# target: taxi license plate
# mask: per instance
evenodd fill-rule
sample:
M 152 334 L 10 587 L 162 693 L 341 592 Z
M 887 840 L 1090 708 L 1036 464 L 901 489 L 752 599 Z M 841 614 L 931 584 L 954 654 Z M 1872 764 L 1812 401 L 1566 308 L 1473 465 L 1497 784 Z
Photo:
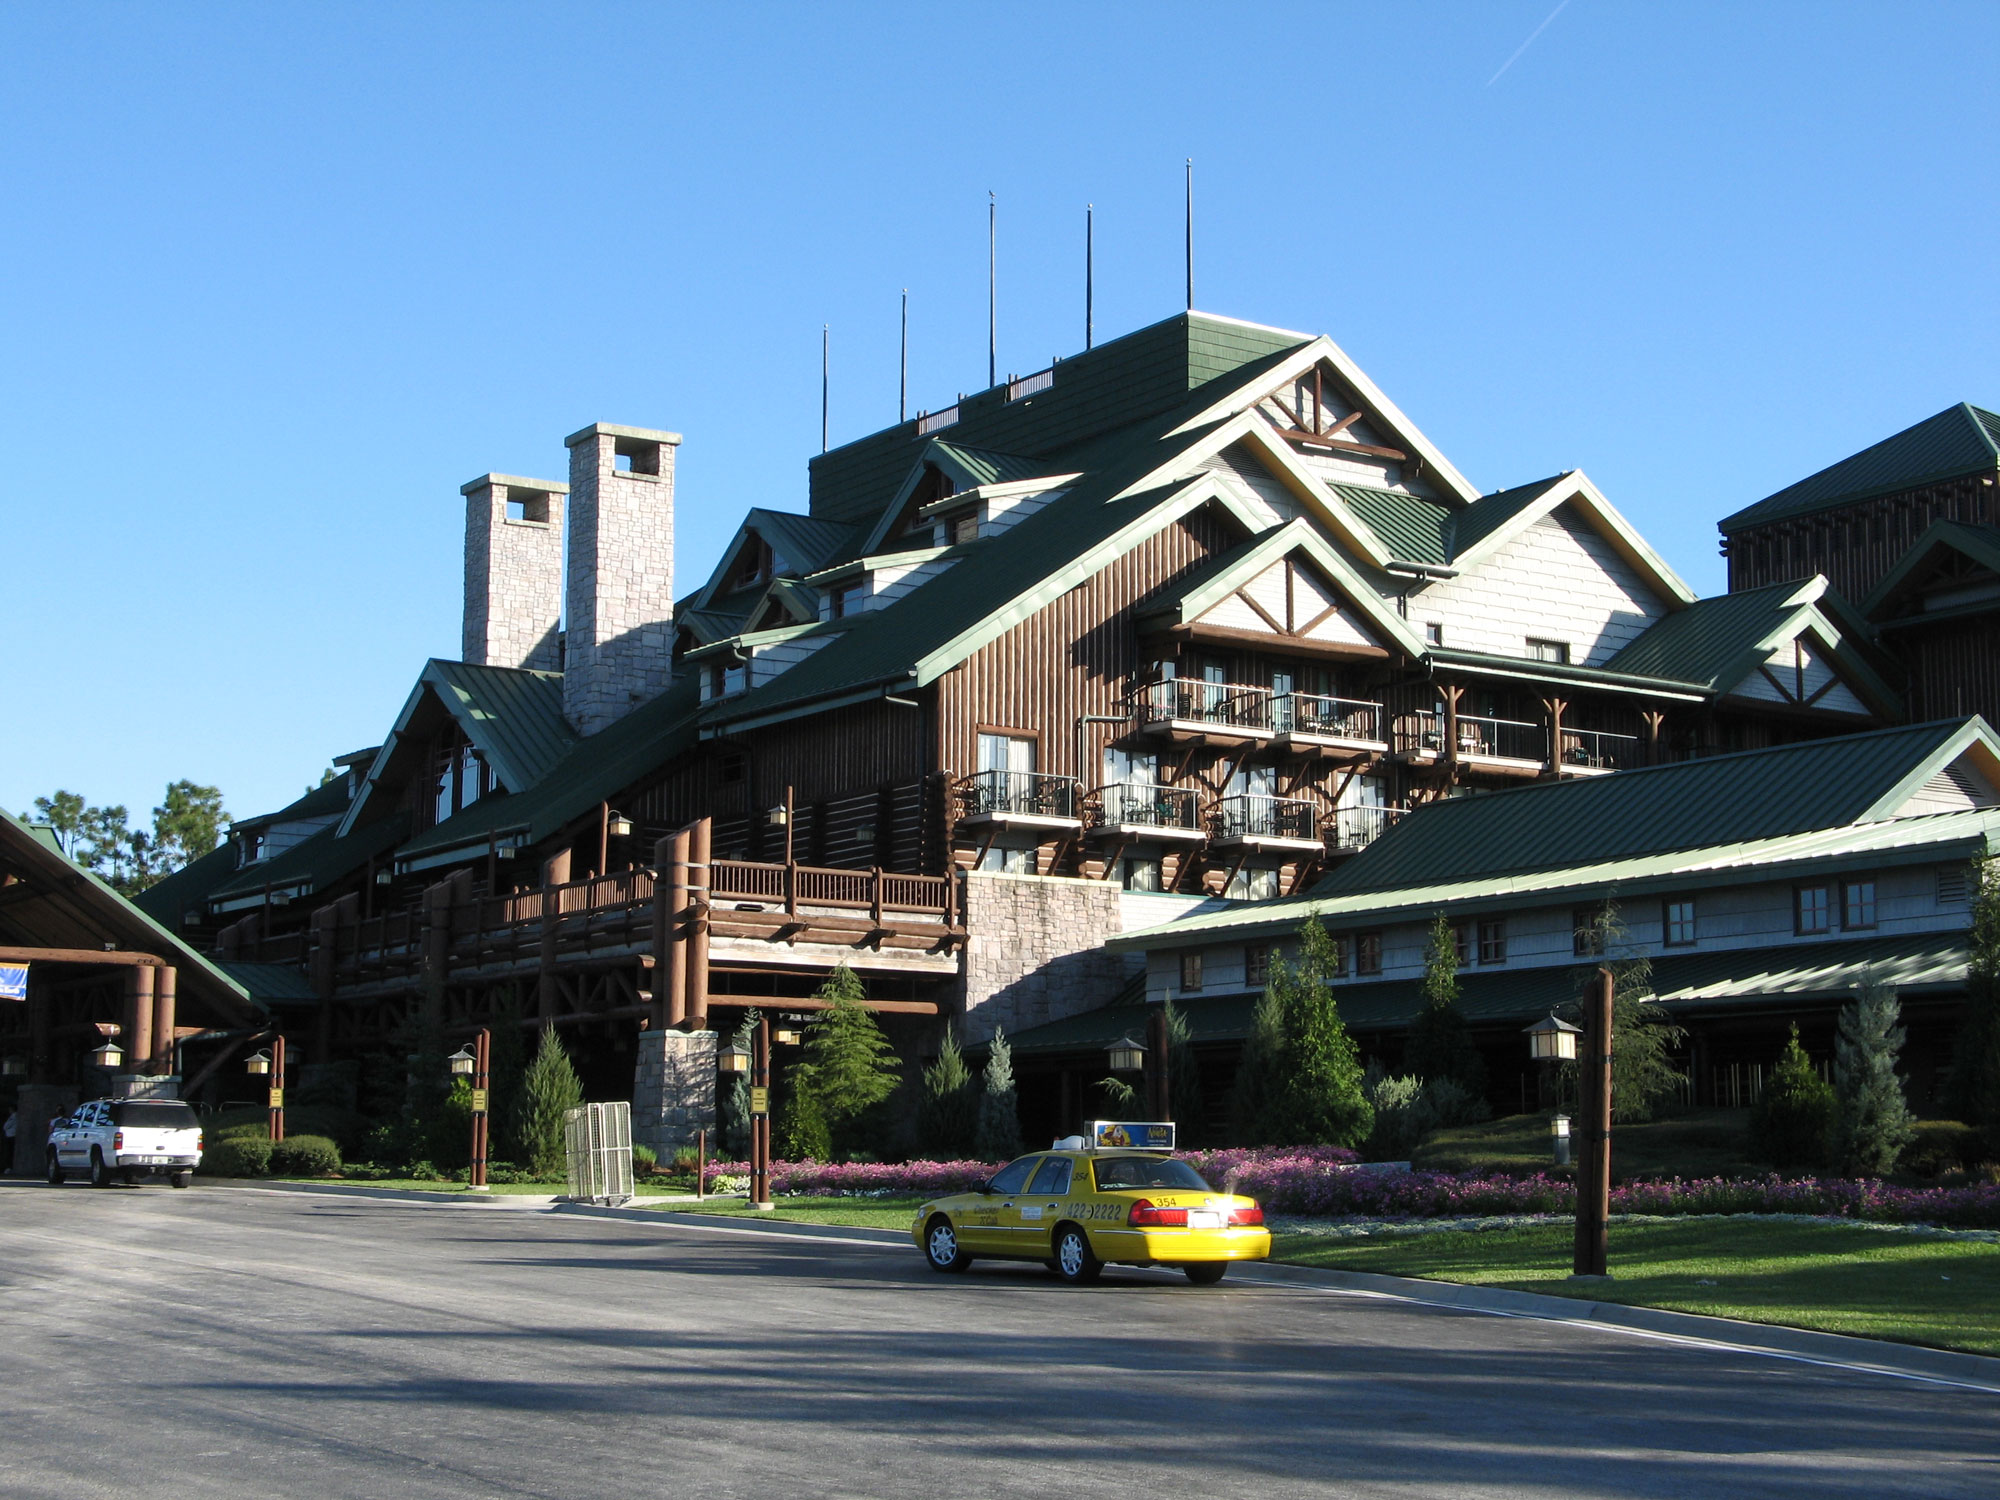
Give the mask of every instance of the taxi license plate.
M 1222 1227 L 1222 1213 L 1213 1211 L 1190 1211 L 1188 1215 L 1188 1228 L 1193 1229 L 1217 1229 Z

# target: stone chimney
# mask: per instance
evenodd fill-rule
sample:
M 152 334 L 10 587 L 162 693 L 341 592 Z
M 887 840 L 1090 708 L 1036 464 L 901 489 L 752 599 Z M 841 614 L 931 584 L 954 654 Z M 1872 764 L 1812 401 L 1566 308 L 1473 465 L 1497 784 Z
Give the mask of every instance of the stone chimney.
M 570 455 L 570 508 L 564 667 L 565 714 L 580 734 L 592 735 L 669 686 L 672 654 L 674 456 L 682 437 L 676 433 L 595 423 L 565 439 Z
M 561 670 L 560 624 L 562 603 L 563 515 L 568 484 L 489 473 L 460 486 L 467 504 L 462 660 L 474 664 L 551 671 Z

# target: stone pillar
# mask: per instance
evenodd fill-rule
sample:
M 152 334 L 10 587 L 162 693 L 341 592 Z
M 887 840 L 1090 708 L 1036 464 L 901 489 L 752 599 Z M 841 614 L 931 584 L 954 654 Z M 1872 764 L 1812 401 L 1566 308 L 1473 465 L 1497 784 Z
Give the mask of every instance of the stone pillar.
M 563 514 L 569 487 L 566 483 L 490 473 L 460 486 L 466 501 L 462 658 L 466 663 L 555 672 L 561 670 L 559 636 L 563 583 Z
M 694 1145 L 696 1130 L 708 1129 L 713 1153 L 716 1118 L 716 1068 L 718 1039 L 715 1033 L 651 1029 L 640 1033 L 632 1109 L 632 1140 L 653 1150 L 665 1161 L 677 1147 Z
M 564 440 L 570 451 L 570 502 L 563 688 L 565 715 L 580 734 L 593 734 L 665 689 L 671 678 L 673 595 L 674 457 L 680 434 L 595 423 Z

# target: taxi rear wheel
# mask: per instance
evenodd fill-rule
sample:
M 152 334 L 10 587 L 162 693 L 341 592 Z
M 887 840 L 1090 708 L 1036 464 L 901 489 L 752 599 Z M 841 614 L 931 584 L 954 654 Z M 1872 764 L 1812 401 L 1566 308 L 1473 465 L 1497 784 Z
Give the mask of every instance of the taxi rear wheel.
M 1102 1264 L 1091 1246 L 1086 1232 L 1076 1224 L 1060 1225 L 1055 1234 L 1050 1267 L 1067 1284 L 1080 1285 L 1095 1282 L 1102 1273 Z
M 1190 1281 L 1195 1285 L 1204 1286 L 1218 1284 L 1224 1277 L 1228 1268 L 1228 1262 L 1217 1261 L 1185 1264 L 1182 1268 Z
M 971 1258 L 964 1251 L 951 1222 L 940 1214 L 933 1218 L 926 1227 L 925 1240 L 926 1258 L 932 1269 L 942 1273 L 962 1272 L 972 1264 Z

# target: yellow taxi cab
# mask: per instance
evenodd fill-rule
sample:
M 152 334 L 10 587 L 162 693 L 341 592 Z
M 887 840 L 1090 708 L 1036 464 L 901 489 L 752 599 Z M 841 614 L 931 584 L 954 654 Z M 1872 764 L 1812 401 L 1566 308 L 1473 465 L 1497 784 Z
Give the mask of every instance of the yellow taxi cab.
M 1091 1122 L 1088 1136 L 1064 1138 L 1049 1150 L 1024 1156 L 1004 1166 L 979 1190 L 931 1200 L 918 1208 L 911 1235 L 935 1271 L 962 1272 L 977 1258 L 1043 1261 L 1064 1281 L 1077 1284 L 1095 1281 L 1105 1264 L 1176 1266 L 1199 1286 L 1219 1282 L 1232 1261 L 1266 1259 L 1271 1245 L 1261 1209 L 1253 1199 L 1218 1192 L 1186 1162 L 1172 1155 L 1172 1125 Z

